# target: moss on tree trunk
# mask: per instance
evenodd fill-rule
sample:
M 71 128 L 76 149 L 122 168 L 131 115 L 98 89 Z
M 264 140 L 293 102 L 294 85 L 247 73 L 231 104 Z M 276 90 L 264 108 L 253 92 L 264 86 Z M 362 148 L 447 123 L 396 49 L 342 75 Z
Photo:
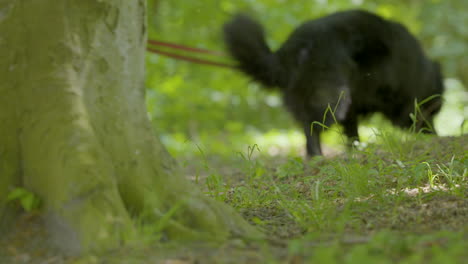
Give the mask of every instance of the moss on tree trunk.
M 42 198 L 44 215 L 51 234 L 59 246 L 70 253 L 113 248 L 129 240 L 135 233 L 134 217 L 140 217 L 144 213 L 146 221 L 166 221 L 163 230 L 168 239 L 224 239 L 233 234 L 258 234 L 231 209 L 206 197 L 179 173 L 174 162 L 154 135 L 146 114 L 144 95 L 144 66 L 146 39 L 145 0 L 127 0 L 109 1 L 79 0 L 62 1 L 50 0 L 14 0 L 0 3 L 0 91 L 0 214 L 5 219 L 5 197 L 14 186 L 23 186 Z M 167 212 L 173 212 L 167 220 Z

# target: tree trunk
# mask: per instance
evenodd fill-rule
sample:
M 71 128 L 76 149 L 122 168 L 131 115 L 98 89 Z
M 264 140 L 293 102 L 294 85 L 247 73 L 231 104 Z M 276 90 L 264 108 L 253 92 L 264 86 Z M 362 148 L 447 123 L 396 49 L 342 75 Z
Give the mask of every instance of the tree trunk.
M 0 3 L 0 114 L 0 217 L 5 218 L 5 197 L 15 186 L 22 186 L 35 193 L 42 199 L 44 216 L 56 244 L 69 253 L 76 254 L 84 251 L 108 249 L 122 244 L 135 234 L 134 218 L 145 214 L 145 221 L 166 221 L 162 231 L 168 239 L 224 239 L 234 233 L 241 235 L 248 233 L 258 234 L 228 207 L 209 199 L 182 177 L 174 162 L 154 135 L 147 117 L 144 100 L 144 67 L 146 36 L 145 12 L 146 4 L 144 0 L 97 1 L 93 0 L 11 0 Z

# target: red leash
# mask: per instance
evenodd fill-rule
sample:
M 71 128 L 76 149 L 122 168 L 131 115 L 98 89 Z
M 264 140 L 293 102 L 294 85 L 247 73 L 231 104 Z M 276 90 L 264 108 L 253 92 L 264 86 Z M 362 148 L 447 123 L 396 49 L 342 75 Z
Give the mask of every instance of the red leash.
M 221 52 L 214 51 L 198 48 L 190 47 L 182 45 L 171 43 L 160 41 L 149 39 L 148 42 L 149 44 L 159 46 L 163 46 L 176 49 L 180 49 L 183 50 L 209 54 L 222 57 L 226 57 L 227 55 Z
M 165 47 L 176 50 L 186 51 L 190 52 L 194 54 L 206 54 L 219 57 L 227 58 L 228 56 L 223 53 L 200 48 L 190 47 L 183 45 L 171 43 L 149 39 L 148 44 L 147 51 L 158 54 L 181 60 L 183 60 L 200 64 L 223 67 L 228 68 L 236 68 L 236 65 L 226 63 L 193 57 L 162 50 L 156 47 Z M 150 47 L 154 45 L 155 47 Z

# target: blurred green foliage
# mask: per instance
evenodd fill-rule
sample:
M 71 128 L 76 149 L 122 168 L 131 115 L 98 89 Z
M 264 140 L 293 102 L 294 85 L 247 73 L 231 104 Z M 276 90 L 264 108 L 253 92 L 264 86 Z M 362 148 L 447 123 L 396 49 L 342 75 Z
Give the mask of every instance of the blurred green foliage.
M 468 11 L 468 1 L 446 0 L 433 1 L 437 4 L 429 4 L 423 5 L 421 13 L 421 23 L 425 26 L 421 28 L 420 35 L 421 39 L 426 43 L 430 54 L 435 58 L 443 63 L 445 75 L 458 78 L 464 83 L 465 87 L 468 87 Z
M 9 192 L 9 193 L 6 199 L 7 202 L 18 202 L 18 203 L 25 211 L 30 212 L 40 207 L 41 201 L 39 197 L 37 195 L 30 191 L 26 189 L 18 187 Z
M 219 154 L 230 154 L 244 150 L 249 145 L 258 144 L 263 152 L 268 145 L 268 152 L 274 153 L 282 149 L 294 151 L 302 147 L 304 141 L 293 120 L 281 105 L 281 99 L 278 93 L 265 91 L 240 73 L 227 69 L 196 64 L 148 53 L 147 60 L 147 102 L 149 115 L 158 133 L 173 155 L 207 152 Z M 222 26 L 234 13 L 241 11 L 249 13 L 260 21 L 265 27 L 268 41 L 273 49 L 279 47 L 291 31 L 303 21 L 344 9 L 359 8 L 370 10 L 403 23 L 422 40 L 431 56 L 436 58 L 442 62 L 447 76 L 455 77 L 464 82 L 468 81 L 467 48 L 465 44 L 468 36 L 468 1 L 450 0 L 380 0 L 376 1 L 364 0 L 299 0 L 295 1 L 277 0 L 211 0 L 197 1 L 175 0 L 152 0 L 149 5 L 149 38 L 218 51 L 223 51 Z M 456 95 L 457 105 L 447 116 L 459 115 L 455 127 L 459 126 L 468 113 L 468 108 L 463 111 L 468 99 Z M 339 136 L 324 136 L 327 144 L 340 144 L 341 140 Z M 464 88 L 456 90 L 463 96 Z M 290 149 L 287 144 L 299 147 Z

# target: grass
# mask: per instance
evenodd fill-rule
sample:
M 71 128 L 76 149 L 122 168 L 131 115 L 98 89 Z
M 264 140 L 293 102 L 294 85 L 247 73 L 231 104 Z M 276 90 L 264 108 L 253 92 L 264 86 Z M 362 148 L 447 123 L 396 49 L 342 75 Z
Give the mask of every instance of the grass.
M 238 257 L 248 255 L 255 248 L 254 259 L 247 259 L 246 263 L 462 263 L 468 256 L 468 225 L 466 221 L 468 217 L 468 136 L 438 138 L 420 134 L 388 133 L 384 131 L 376 135 L 378 144 L 368 144 L 347 153 L 331 157 L 315 157 L 309 160 L 298 156 L 290 155 L 272 157 L 262 153 L 257 145 L 249 146 L 246 151 L 226 160 L 224 165 L 218 158 L 212 165 L 209 157 L 204 156 L 204 162 L 198 163 L 194 160 L 186 162 L 187 173 L 198 171 L 196 178 L 206 194 L 235 208 L 254 225 L 268 234 L 268 240 L 240 246 L 241 250 L 212 258 L 192 253 L 192 258 L 208 263 L 237 263 Z M 174 259 L 185 259 L 176 253 Z M 228 244 L 224 247 L 233 249 Z
M 456 137 L 441 137 L 382 130 L 375 134 L 374 143 L 361 144 L 351 151 L 332 156 L 306 159 L 293 151 L 285 151 L 283 155 L 272 156 L 262 151 L 263 147 L 254 144 L 239 153 L 223 156 L 206 154 L 201 146 L 195 146 L 199 154 L 179 157 L 188 177 L 204 190 L 208 196 L 228 204 L 239 212 L 252 224 L 268 235 L 264 241 L 243 241 L 235 238 L 223 244 L 185 244 L 157 243 L 163 235 L 159 232 L 164 222 L 151 224 L 141 223 L 141 239 L 136 243 L 100 256 L 89 256 L 79 259 L 57 258 L 49 263 L 383 263 L 464 263 L 468 256 L 468 198 L 468 135 Z M 172 214 L 168 213 L 165 221 L 170 220 Z M 11 261 L 7 263 L 24 263 Z

